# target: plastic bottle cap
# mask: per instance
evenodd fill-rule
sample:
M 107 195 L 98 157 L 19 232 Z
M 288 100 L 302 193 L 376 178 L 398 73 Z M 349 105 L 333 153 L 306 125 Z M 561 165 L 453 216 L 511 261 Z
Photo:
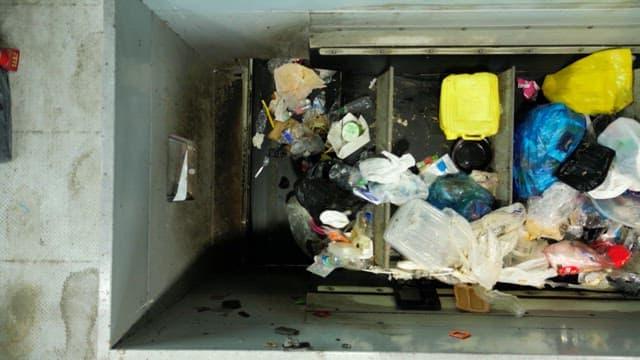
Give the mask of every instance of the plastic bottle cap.
M 348 122 L 344 124 L 343 123 L 342 132 L 342 137 L 344 141 L 349 142 L 353 141 L 354 140 L 360 136 L 360 134 L 361 130 L 359 125 L 355 122 Z
M 607 251 L 607 255 L 610 259 L 615 269 L 616 268 L 622 268 L 631 257 L 632 253 L 625 247 L 621 245 L 612 245 Z

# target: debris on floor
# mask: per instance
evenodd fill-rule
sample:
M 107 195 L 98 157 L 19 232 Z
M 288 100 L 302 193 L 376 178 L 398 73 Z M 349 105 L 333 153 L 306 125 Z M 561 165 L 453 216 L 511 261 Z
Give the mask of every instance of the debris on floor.
M 300 332 L 298 329 L 281 326 L 274 329 L 275 333 L 282 335 L 291 336 L 295 336 L 300 334 Z
M 317 310 L 312 312 L 312 315 L 319 318 L 326 318 L 332 315 L 331 311 L 323 310 Z
M 517 78 L 517 86 L 519 90 L 520 88 L 524 97 L 527 101 L 536 101 L 540 88 L 538 84 L 535 80 L 529 80 L 522 78 Z
M 629 294 L 640 292 L 640 143 L 640 123 L 635 119 L 616 115 L 633 100 L 631 52 L 627 49 L 614 49 L 595 53 L 582 59 L 543 79 L 517 78 L 511 88 L 525 96 L 527 110 L 517 114 L 514 124 L 502 124 L 499 76 L 493 73 L 449 74 L 441 83 L 438 117 L 424 114 L 424 118 L 438 123 L 448 149 L 414 157 L 421 145 L 415 142 L 403 147 L 379 148 L 380 131 L 386 131 L 375 118 L 375 80 L 352 100 L 330 95 L 330 90 L 340 85 L 335 71 L 311 68 L 303 59 L 273 59 L 267 64 L 274 76 L 275 91 L 256 116 L 254 146 L 268 149 L 259 153 L 264 162 L 255 174 L 257 181 L 271 159 L 289 157 L 299 178 L 280 177 L 274 186 L 291 191 L 286 201 L 290 229 L 301 250 L 313 260 L 307 270 L 325 278 L 338 268 L 386 274 L 401 279 L 431 278 L 455 286 L 458 309 L 483 313 L 497 308 L 521 316 L 526 312 L 516 297 L 493 289 L 499 283 L 539 288 L 558 285 L 565 276 L 579 274 L 577 282 L 588 288 L 624 291 Z M 383 240 L 403 258 L 393 260 L 386 269 L 374 262 L 374 242 Z M 500 131 L 508 125 L 513 126 L 513 156 L 499 144 Z M 375 227 L 382 205 L 395 204 L 386 228 Z M 411 127 L 415 123 L 391 116 L 389 126 Z M 298 330 L 280 327 L 275 332 L 290 336 L 299 334 Z M 603 114 L 617 119 L 603 126 L 597 119 Z M 462 340 L 471 334 L 460 330 L 449 334 Z M 316 317 L 330 316 L 330 312 L 314 311 Z M 504 188 L 509 188 L 508 198 L 504 198 Z
M 449 332 L 449 336 L 460 340 L 463 340 L 468 338 L 471 337 L 471 333 L 468 332 L 463 330 L 453 330 Z
M 206 306 L 198 306 L 193 308 L 196 312 L 201 313 L 201 312 L 214 311 L 214 309 L 210 307 Z
M 241 302 L 238 300 L 233 299 L 229 300 L 226 300 L 222 301 L 222 308 L 226 310 L 233 310 L 240 309 L 242 306 Z
M 302 342 L 296 339 L 292 338 L 287 338 L 281 347 L 285 350 L 311 350 L 311 344 L 308 342 L 304 341 Z

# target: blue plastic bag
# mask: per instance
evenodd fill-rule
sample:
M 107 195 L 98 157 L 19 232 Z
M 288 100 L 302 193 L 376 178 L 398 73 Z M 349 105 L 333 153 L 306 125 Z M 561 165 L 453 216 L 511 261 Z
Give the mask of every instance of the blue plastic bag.
M 555 103 L 536 107 L 527 114 L 523 122 L 517 126 L 514 136 L 514 184 L 516 196 L 522 199 L 527 199 L 532 196 L 538 196 L 558 180 L 553 174 L 557 167 L 568 158 L 571 153 L 578 147 L 584 135 L 586 127 L 584 116 L 571 110 L 563 104 Z
M 427 201 L 439 209 L 450 208 L 470 221 L 478 219 L 492 211 L 492 206 L 494 202 L 494 197 L 490 192 L 481 186 L 466 174 L 460 173 L 456 174 L 440 177 L 433 183 L 429 189 L 429 196 Z

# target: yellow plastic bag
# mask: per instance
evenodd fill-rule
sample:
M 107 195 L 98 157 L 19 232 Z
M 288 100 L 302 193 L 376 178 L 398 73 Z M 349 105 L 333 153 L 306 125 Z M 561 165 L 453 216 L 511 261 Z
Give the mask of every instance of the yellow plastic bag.
M 314 89 L 326 87 L 321 78 L 311 69 L 298 64 L 291 63 L 283 65 L 274 70 L 274 76 L 277 93 L 284 99 L 284 102 L 290 110 L 294 110 L 299 106 L 301 101 L 305 99 Z
M 542 88 L 545 97 L 552 102 L 563 103 L 573 110 L 583 114 L 610 114 L 618 112 L 633 102 L 632 86 L 633 82 L 632 73 L 632 54 L 630 49 L 613 49 L 597 52 L 577 61 L 557 72 L 546 76 Z

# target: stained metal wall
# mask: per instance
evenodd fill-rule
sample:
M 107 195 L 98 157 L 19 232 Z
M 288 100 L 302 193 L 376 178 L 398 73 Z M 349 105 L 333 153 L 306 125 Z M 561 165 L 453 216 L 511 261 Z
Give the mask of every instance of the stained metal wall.
M 113 236 L 111 310 L 111 341 L 120 337 L 179 276 L 209 244 L 212 213 L 213 145 L 212 96 L 212 68 L 140 1 L 115 1 L 115 38 L 115 99 Z M 198 157 L 196 175 L 198 179 L 192 202 L 172 203 L 167 201 L 167 187 L 168 137 L 171 133 L 195 140 Z

